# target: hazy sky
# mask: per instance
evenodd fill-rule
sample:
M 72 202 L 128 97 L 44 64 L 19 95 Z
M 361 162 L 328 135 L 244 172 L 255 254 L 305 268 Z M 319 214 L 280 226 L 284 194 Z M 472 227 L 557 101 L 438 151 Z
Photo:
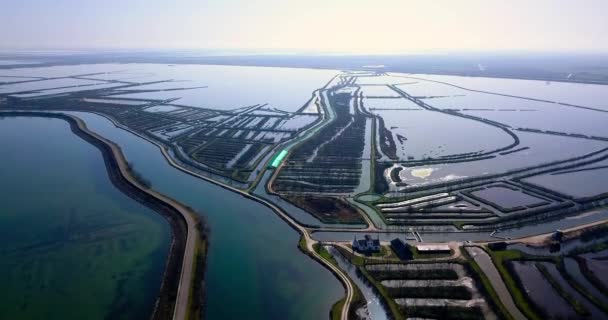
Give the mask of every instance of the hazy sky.
M 172 49 L 176 48 L 275 49 L 376 53 L 397 53 L 422 51 L 507 50 L 561 51 L 568 50 L 593 51 L 608 51 L 608 0 L 336 0 L 178 0 L 172 1 L 150 0 L 0 0 L 0 47 L 6 49 L 65 48 L 129 48 Z

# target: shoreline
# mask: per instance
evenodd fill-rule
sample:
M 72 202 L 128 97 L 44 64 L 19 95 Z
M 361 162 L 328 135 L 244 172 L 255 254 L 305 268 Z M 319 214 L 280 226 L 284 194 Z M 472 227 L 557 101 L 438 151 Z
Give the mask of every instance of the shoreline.
M 181 203 L 152 189 L 147 188 L 132 175 L 127 161 L 119 146 L 89 130 L 84 122 L 79 118 L 62 113 L 52 113 L 36 111 L 11 111 L 0 112 L 0 116 L 15 117 L 30 117 L 53 118 L 65 121 L 69 124 L 72 133 L 92 145 L 101 152 L 108 176 L 114 186 L 133 200 L 143 204 L 162 216 L 172 229 L 172 239 L 165 266 L 157 299 L 149 319 L 186 319 L 189 314 L 191 296 L 201 299 L 204 295 L 204 286 L 195 285 L 193 280 L 202 281 L 206 259 L 207 238 L 205 232 L 200 229 L 205 227 L 192 209 Z M 203 256 L 198 255 L 202 252 Z

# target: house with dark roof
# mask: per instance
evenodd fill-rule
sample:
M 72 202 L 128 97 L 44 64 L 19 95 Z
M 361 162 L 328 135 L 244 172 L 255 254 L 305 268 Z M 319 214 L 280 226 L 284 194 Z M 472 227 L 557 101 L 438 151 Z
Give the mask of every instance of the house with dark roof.
M 390 244 L 392 249 L 401 260 L 412 260 L 413 258 L 413 254 L 411 250 L 410 246 L 399 238 L 394 238 L 396 239 L 391 240 Z
M 365 234 L 364 239 L 359 239 L 355 236 L 354 241 L 353 239 L 352 246 L 353 250 L 361 252 L 379 252 L 380 250 L 380 243 L 379 238 L 373 239 L 370 235 L 366 235 Z

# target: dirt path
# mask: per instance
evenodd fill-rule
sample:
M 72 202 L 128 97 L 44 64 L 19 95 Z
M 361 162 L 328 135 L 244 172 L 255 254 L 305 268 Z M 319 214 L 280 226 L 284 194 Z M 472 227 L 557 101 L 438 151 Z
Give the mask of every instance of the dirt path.
M 552 238 L 554 232 L 550 232 L 552 233 L 548 233 L 531 236 L 515 239 L 507 241 L 509 243 L 522 243 L 530 245 L 543 245 Z M 574 233 L 580 232 L 587 228 L 608 223 L 608 219 L 593 222 L 561 230 L 564 234 L 564 237 L 572 237 Z

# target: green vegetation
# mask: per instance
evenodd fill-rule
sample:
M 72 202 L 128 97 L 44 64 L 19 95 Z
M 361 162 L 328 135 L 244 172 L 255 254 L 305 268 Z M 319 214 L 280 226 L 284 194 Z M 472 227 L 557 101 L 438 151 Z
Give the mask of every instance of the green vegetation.
M 142 186 L 146 189 L 150 189 L 152 186 L 152 184 L 150 180 L 146 178 L 140 173 L 136 170 L 134 164 L 130 162 L 127 162 L 127 169 L 130 175 Z
M 568 283 L 571 286 L 583 296 L 596 306 L 608 314 L 608 304 L 594 296 L 590 293 L 570 275 L 567 271 L 565 267 L 563 257 L 556 266 L 558 270 L 562 276 Z
M 195 276 L 193 279 L 193 284 L 190 291 L 190 295 L 188 303 L 188 312 L 186 319 L 194 320 L 203 318 L 204 295 L 202 293 L 204 289 L 204 274 L 206 261 L 205 261 L 208 248 L 208 243 L 206 239 L 203 239 L 196 242 L 196 249 L 195 260 L 193 270 L 195 270 Z
M 292 203 L 296 206 L 310 213 L 324 223 L 333 224 L 331 223 L 348 224 L 366 224 L 360 211 L 343 198 L 314 196 L 308 195 L 303 196 L 281 195 L 282 198 Z
M 366 264 L 366 260 L 364 257 L 354 254 L 350 251 L 336 245 L 336 249 L 345 257 L 349 260 L 351 264 L 358 266 L 362 266 Z
M 359 288 L 355 285 L 351 279 L 348 280 L 352 283 L 353 291 L 353 296 L 350 307 L 349 311 L 351 314 L 350 319 L 356 310 L 356 309 L 365 304 L 365 300 Z M 339 268 L 338 264 L 334 257 L 327 251 L 321 243 L 313 243 L 313 248 L 322 258 L 335 266 Z M 345 302 L 346 296 L 332 305 L 330 312 L 330 319 L 340 319 L 343 307 Z
M 333 304 L 331 309 L 330 312 L 330 319 L 335 320 L 339 320 L 341 319 L 341 315 L 346 298 L 346 297 L 343 298 Z
M 304 236 L 300 236 L 299 242 L 298 243 L 298 247 L 301 251 L 305 252 L 309 251 L 307 249 L 306 243 L 306 240 Z
M 465 221 L 455 221 L 452 223 L 457 229 L 462 230 L 463 225 L 467 224 L 466 223 Z
M 317 243 L 313 244 L 313 249 L 324 259 L 336 266 L 338 266 L 337 262 L 334 258 L 325 248 L 321 243 Z
M 355 314 L 356 310 L 362 306 L 366 303 L 366 301 L 358 287 L 353 283 L 353 295 L 351 305 L 349 309 L 349 319 L 353 319 Z M 342 311 L 345 301 L 346 297 L 344 297 L 332 305 L 330 312 L 330 319 L 337 320 L 341 319 L 341 315 Z
M 381 245 L 380 250 L 379 252 L 374 252 L 370 255 L 373 257 L 383 257 L 386 259 L 398 259 L 398 257 L 396 256 L 391 248 L 387 246 Z
M 482 291 L 486 297 L 489 304 L 493 306 L 495 311 L 500 319 L 512 320 L 513 318 L 504 305 L 500 299 L 497 293 L 492 285 L 490 280 L 480 267 L 469 254 L 466 250 L 461 250 L 462 255 L 467 259 L 468 265 L 471 270 L 474 279 L 480 283 L 482 287 Z
M 579 267 L 582 273 L 592 285 L 593 285 L 601 292 L 605 295 L 608 295 L 608 287 L 606 287 L 603 283 L 589 268 L 585 259 L 578 257 L 574 258 L 576 259 L 579 265 Z
M 338 93 L 328 96 L 337 117 L 323 127 L 314 135 L 293 148 L 290 154 L 289 163 L 283 166 L 279 174 L 273 183 L 273 188 L 278 192 L 284 191 L 295 192 L 328 192 L 333 193 L 337 192 L 344 193 L 353 192 L 359 184 L 361 173 L 361 159 L 364 149 L 366 118 L 355 108 L 356 115 L 353 117 L 350 113 L 349 103 L 352 97 L 349 93 Z
M 384 177 L 384 170 L 385 170 L 393 165 L 391 163 L 377 162 L 374 160 L 375 165 L 373 169 L 374 169 L 374 178 L 372 181 L 374 185 L 374 192 L 380 194 L 384 194 L 389 190 L 389 186 Z
M 500 274 L 514 301 L 517 306 L 528 319 L 533 320 L 543 320 L 534 310 L 528 301 L 527 295 L 522 292 L 518 283 L 513 277 L 507 268 L 506 263 L 513 260 L 520 260 L 524 257 L 520 251 L 514 250 L 495 251 L 489 250 L 489 253 L 497 269 Z
M 196 242 L 195 249 L 195 257 L 193 269 L 194 271 L 194 275 L 188 303 L 188 313 L 185 319 L 196 320 L 204 318 L 204 296 L 205 284 L 204 282 L 206 266 L 206 261 L 209 243 L 208 237 L 209 233 L 208 225 L 203 216 L 196 216 L 195 218 L 197 221 L 196 226 L 199 233 L 199 237 Z
M 608 249 L 608 240 L 607 240 L 593 244 L 589 246 L 582 247 L 578 247 L 574 249 L 567 254 L 570 256 L 574 256 L 586 253 L 593 252 L 598 252 L 603 251 Z

